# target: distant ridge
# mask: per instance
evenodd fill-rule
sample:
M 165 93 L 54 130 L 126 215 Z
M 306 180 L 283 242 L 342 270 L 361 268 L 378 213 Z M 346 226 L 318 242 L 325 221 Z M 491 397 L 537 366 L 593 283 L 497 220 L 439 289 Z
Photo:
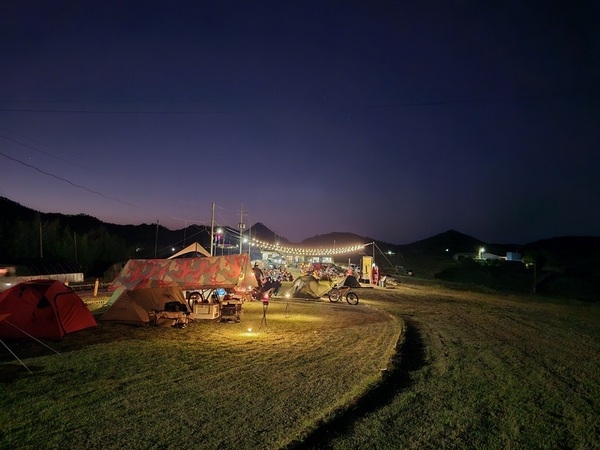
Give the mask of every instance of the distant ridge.
M 318 235 L 306 239 L 301 242 L 302 246 L 324 247 L 343 246 L 361 244 L 375 241 L 371 238 L 366 238 L 352 233 L 344 232 L 333 232 L 328 234 Z
M 426 239 L 420 240 L 410 244 L 400 246 L 406 250 L 418 251 L 423 253 L 434 254 L 438 254 L 447 252 L 452 253 L 469 253 L 477 252 L 478 248 L 487 244 L 476 238 L 459 232 L 455 230 L 449 230 Z
M 278 242 L 288 244 L 291 242 L 284 237 L 276 234 L 266 226 L 259 221 L 250 227 L 250 233 L 252 238 L 267 242 Z
M 347 232 L 333 232 L 315 236 L 305 239 L 297 245 L 320 247 L 327 247 L 374 242 L 378 245 L 399 251 L 411 251 L 422 253 L 439 254 L 447 250 L 452 253 L 467 252 L 476 252 L 481 245 L 492 251 L 497 250 L 499 253 L 524 249 L 550 248 L 564 253 L 575 252 L 579 254 L 598 253 L 600 249 L 600 237 L 565 236 L 541 240 L 519 246 L 499 243 L 488 243 L 455 230 L 448 230 L 437 235 L 408 244 L 393 244 Z M 103 222 L 94 217 L 83 214 L 69 215 L 58 213 L 43 213 L 24 206 L 5 197 L 0 196 L 0 222 L 33 221 L 39 216 L 45 220 L 57 220 L 66 224 L 76 233 L 84 233 L 102 227 L 127 239 L 142 240 L 153 246 L 156 234 L 157 224 L 120 225 Z M 210 245 L 210 227 L 193 225 L 186 229 L 170 230 L 160 225 L 159 241 L 164 245 L 169 245 L 187 230 L 187 240 L 195 238 L 205 245 Z M 275 233 L 262 223 L 258 222 L 249 228 L 251 236 L 263 241 L 290 244 L 289 240 L 283 236 Z M 230 233 L 235 234 L 237 230 L 229 229 Z

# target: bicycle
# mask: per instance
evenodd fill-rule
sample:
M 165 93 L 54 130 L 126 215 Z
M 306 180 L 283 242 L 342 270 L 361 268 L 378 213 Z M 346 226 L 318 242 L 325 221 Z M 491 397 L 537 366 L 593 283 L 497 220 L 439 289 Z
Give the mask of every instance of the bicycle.
M 346 286 L 340 286 L 334 287 L 328 292 L 328 297 L 330 302 L 335 303 L 344 297 L 349 305 L 354 305 L 358 304 L 359 300 L 358 295 L 354 292 L 352 292 L 350 287 Z

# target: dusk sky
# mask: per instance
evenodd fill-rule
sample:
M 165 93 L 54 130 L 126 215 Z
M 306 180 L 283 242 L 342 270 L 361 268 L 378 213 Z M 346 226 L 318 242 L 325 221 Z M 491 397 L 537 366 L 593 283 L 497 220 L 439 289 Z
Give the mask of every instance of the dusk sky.
M 39 211 L 89 215 L 116 224 L 157 223 L 173 230 L 195 223 L 209 225 L 214 201 L 216 224 L 237 227 L 242 209 L 247 226 L 260 222 L 292 242 L 328 232 L 349 232 L 396 244 L 406 244 L 452 229 L 491 243 L 524 243 L 555 236 L 600 235 L 600 2 L 440 1 L 33 1 L 3 1 L 0 7 L 0 195 Z

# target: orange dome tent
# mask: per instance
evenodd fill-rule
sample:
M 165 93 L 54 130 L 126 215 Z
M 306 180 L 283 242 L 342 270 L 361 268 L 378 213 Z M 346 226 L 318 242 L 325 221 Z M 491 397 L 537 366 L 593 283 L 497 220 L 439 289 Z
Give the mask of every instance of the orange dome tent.
M 71 288 L 56 280 L 33 280 L 18 284 L 0 294 L 0 316 L 10 314 L 0 322 L 0 338 L 24 338 L 29 336 L 39 339 L 61 340 L 65 334 L 96 326 L 96 322 L 91 313 L 82 300 Z

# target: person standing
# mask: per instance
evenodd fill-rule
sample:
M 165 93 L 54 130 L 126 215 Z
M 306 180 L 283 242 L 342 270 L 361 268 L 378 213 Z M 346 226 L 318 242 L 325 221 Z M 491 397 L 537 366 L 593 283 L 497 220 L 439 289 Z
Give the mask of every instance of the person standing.
M 255 276 L 258 286 L 259 290 L 262 288 L 264 275 L 258 264 L 259 263 L 255 263 L 253 268 L 253 272 Z

